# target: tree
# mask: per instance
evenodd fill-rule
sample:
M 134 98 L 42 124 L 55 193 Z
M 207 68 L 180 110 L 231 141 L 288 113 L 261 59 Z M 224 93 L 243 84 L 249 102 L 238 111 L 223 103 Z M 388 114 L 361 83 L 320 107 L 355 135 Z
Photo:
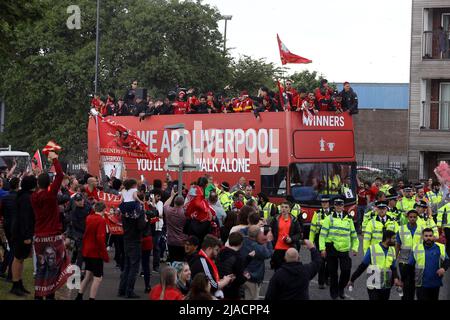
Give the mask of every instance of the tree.
M 281 77 L 283 69 L 274 65 L 273 63 L 268 63 L 263 59 L 254 59 L 245 55 L 232 63 L 232 75 L 231 82 L 234 89 L 234 94 L 238 94 L 242 90 L 247 90 L 256 94 L 257 90 L 262 86 L 265 86 L 272 90 L 276 90 L 276 79 Z
M 71 2 L 67 0 L 56 1 L 40 0 L 39 5 L 41 15 L 30 22 L 14 21 L 14 27 L 8 36 L 14 40 L 8 50 L 13 53 L 9 57 L 6 67 L 0 76 L 0 96 L 4 97 L 7 106 L 5 131 L 0 137 L 0 144 L 11 144 L 14 148 L 31 151 L 42 147 L 50 139 L 54 139 L 65 148 L 64 156 L 74 159 L 85 153 L 87 142 L 87 123 L 90 98 L 93 91 L 95 48 L 96 2 L 87 0 L 79 0 L 77 4 L 81 11 L 81 30 L 69 30 L 66 26 L 66 21 L 69 16 L 66 11 Z M 149 88 L 153 94 L 162 94 L 175 87 L 187 85 L 215 90 L 224 87 L 230 78 L 229 59 L 222 53 L 222 37 L 218 29 L 219 12 L 209 6 L 191 1 L 163 0 L 110 0 L 101 2 L 100 23 L 101 40 L 100 51 L 99 86 L 101 94 L 116 90 L 117 96 L 122 95 L 132 79 L 138 79 L 141 86 Z
M 297 72 L 288 77 L 293 81 L 294 85 L 297 89 L 304 88 L 308 91 L 306 92 L 311 92 L 316 88 L 320 86 L 321 79 L 322 80 L 326 78 L 322 74 L 318 74 L 318 72 L 316 71 L 310 72 L 306 70 L 301 72 Z M 330 83 L 329 85 L 333 87 L 334 88 L 336 88 L 334 84 Z

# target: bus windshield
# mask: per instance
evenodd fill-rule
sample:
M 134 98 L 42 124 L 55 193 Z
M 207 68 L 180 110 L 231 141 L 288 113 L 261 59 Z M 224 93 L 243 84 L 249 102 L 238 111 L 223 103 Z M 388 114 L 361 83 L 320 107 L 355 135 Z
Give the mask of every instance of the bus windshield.
M 356 167 L 354 163 L 296 163 L 290 165 L 290 180 L 291 194 L 295 200 L 307 204 L 317 204 L 322 196 L 326 195 L 333 199 L 340 196 L 344 198 L 346 203 L 355 201 L 356 191 Z

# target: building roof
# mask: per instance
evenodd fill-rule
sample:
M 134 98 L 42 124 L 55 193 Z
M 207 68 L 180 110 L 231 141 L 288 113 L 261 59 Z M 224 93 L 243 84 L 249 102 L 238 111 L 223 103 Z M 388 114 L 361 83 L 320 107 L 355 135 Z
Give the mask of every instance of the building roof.
M 409 83 L 351 83 L 351 86 L 358 96 L 359 104 L 360 109 L 409 109 Z M 339 90 L 342 90 L 343 84 L 341 83 L 337 85 Z

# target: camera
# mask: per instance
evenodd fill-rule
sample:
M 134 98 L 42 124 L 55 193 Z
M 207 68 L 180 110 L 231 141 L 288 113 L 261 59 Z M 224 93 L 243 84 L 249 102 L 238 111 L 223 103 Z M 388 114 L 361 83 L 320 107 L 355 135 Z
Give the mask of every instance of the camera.
M 264 225 L 262 228 L 262 230 L 265 236 L 267 236 L 268 232 L 269 234 L 270 229 L 271 229 L 269 225 Z

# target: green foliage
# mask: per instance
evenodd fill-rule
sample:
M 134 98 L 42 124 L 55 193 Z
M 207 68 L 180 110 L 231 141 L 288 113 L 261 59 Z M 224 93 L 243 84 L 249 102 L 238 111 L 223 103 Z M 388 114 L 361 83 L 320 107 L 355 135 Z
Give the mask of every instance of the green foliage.
M 275 79 L 280 78 L 283 71 L 281 67 L 277 67 L 272 63 L 268 63 L 263 59 L 254 59 L 248 56 L 243 56 L 232 63 L 232 69 L 233 69 L 231 82 L 233 85 L 234 92 L 235 94 L 244 89 L 249 91 L 249 93 L 253 92 L 256 96 L 256 93 L 261 86 L 265 86 L 275 91 L 276 86 Z
M 306 71 L 301 72 L 297 72 L 290 76 L 289 77 L 293 82 L 294 86 L 298 89 L 304 87 L 307 91 L 308 92 L 312 92 L 314 89 L 319 87 L 320 85 L 321 80 L 325 79 L 325 78 L 322 74 L 318 74 L 317 71 L 310 72 L 306 70 Z M 336 90 L 337 86 L 333 83 L 329 83 L 329 86 Z
M 0 145 L 12 145 L 14 149 L 31 152 L 43 146 L 52 138 L 64 148 L 63 154 L 69 161 L 87 153 L 87 125 L 89 104 L 94 88 L 96 20 L 96 0 L 80 0 L 76 2 L 81 12 L 81 30 L 69 30 L 65 24 L 70 15 L 66 8 L 74 3 L 68 0 L 55 1 L 51 0 L 5 0 L 0 5 L 0 97 L 6 104 L 6 120 L 4 133 L 0 134 Z M 281 78 L 284 69 L 262 59 L 255 59 L 245 56 L 235 60 L 223 52 L 223 37 L 217 25 L 222 16 L 217 10 L 199 1 L 163 0 L 102 0 L 100 11 L 100 34 L 99 93 L 104 96 L 110 91 L 121 97 L 133 79 L 138 79 L 139 86 L 148 88 L 151 96 L 161 96 L 179 86 L 197 87 L 202 91 L 211 90 L 219 93 L 227 85 L 231 85 L 233 95 L 244 89 L 254 94 L 261 85 L 276 91 L 276 79 Z M 304 82 L 311 88 L 317 87 L 317 73 L 302 72 L 292 76 L 297 85 Z

